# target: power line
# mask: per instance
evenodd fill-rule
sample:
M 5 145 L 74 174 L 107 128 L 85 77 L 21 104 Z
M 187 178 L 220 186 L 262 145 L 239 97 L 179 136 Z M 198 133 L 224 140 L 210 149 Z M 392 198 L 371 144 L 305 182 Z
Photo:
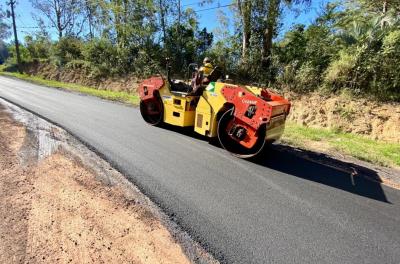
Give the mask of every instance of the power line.
M 201 4 L 203 1 L 198 1 L 198 2 L 187 4 L 181 6 L 181 7 L 192 6 Z
M 221 5 L 216 7 L 206 8 L 207 9 L 194 10 L 193 12 L 197 13 L 205 11 L 213 10 L 223 8 L 233 6 L 238 4 L 235 3 L 231 3 L 233 4 Z
M 20 24 L 24 26 L 26 26 L 22 19 L 21 19 L 19 15 L 16 16 L 16 17 Z
M 23 26 L 18 28 L 29 29 L 38 29 L 42 27 L 36 26 Z M 47 28 L 53 28 L 50 26 L 43 26 Z

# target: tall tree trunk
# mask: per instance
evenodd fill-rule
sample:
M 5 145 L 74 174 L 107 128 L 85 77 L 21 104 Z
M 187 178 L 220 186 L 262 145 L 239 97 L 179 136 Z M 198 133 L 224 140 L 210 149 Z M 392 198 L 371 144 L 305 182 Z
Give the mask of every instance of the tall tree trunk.
M 388 10 L 388 1 L 384 0 L 386 1 L 383 1 L 383 7 L 382 11 L 385 16 Z
M 280 4 L 281 0 L 270 0 L 268 6 L 268 11 L 264 31 L 263 29 L 262 63 L 262 68 L 268 70 L 271 66 L 272 45 L 272 41 L 276 30 L 278 18 L 279 18 L 279 12 Z
M 125 46 L 124 45 L 123 38 L 123 33 L 122 26 L 123 28 L 122 22 L 123 22 L 121 13 L 123 12 L 121 0 L 114 0 L 114 4 L 113 9 L 115 20 L 115 28 L 118 46 L 121 47 Z
M 60 40 L 63 36 L 63 31 L 61 23 L 61 19 L 59 15 L 57 13 L 57 27 L 59 38 Z
M 243 33 L 242 48 L 242 59 L 243 61 L 247 61 L 248 56 L 248 52 L 250 44 L 251 31 L 252 30 L 247 27 L 244 27 Z
M 166 31 L 165 20 L 165 16 L 164 9 L 163 0 L 159 0 L 160 17 L 163 36 L 163 38 L 162 36 L 164 47 L 166 44 Z
M 54 0 L 54 4 L 56 16 L 57 31 L 58 31 L 59 38 L 60 40 L 63 36 L 63 28 L 61 20 L 61 9 L 60 4 L 58 0 Z
M 252 3 L 251 1 L 241 0 L 237 0 L 237 3 L 242 20 L 243 25 L 242 40 L 242 60 L 245 64 L 248 58 L 248 52 L 250 44 L 251 32 L 252 32 L 251 21 L 252 7 Z
M 94 38 L 93 27 L 93 8 L 92 3 L 88 0 L 85 3 L 87 15 L 88 15 L 88 21 L 89 31 L 89 35 L 90 39 L 92 39 Z
M 181 0 L 178 0 L 178 14 L 177 29 L 177 33 L 178 37 L 177 42 L 178 57 L 177 59 L 178 65 L 182 65 L 182 48 L 181 27 Z

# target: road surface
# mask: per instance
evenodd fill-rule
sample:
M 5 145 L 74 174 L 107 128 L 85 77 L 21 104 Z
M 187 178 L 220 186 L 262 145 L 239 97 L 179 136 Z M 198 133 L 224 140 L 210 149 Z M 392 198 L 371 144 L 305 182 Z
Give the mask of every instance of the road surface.
M 235 263 L 400 263 L 400 192 L 356 177 L 354 186 L 349 176 L 329 168 L 274 151 L 267 152 L 264 157 L 252 162 L 238 159 L 203 139 L 177 129 L 167 129 L 148 126 L 143 122 L 138 109 L 96 98 L 39 86 L 0 76 L 0 97 L 28 109 L 65 128 L 101 154 L 157 203 L 186 230 L 222 262 Z

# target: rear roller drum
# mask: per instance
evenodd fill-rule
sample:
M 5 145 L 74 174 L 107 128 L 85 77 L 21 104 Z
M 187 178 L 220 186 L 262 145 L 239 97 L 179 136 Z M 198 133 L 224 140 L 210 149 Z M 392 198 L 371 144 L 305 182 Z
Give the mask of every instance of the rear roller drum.
M 223 113 L 218 123 L 217 133 L 219 141 L 223 148 L 229 152 L 233 155 L 240 158 L 248 158 L 253 157 L 259 154 L 263 149 L 266 144 L 265 137 L 266 133 L 266 129 L 265 125 L 260 127 L 255 136 L 257 137 L 255 144 L 251 148 L 247 148 L 239 143 L 242 139 L 244 137 L 245 129 L 239 126 L 235 129 L 234 113 L 234 109 L 232 108 Z
M 142 99 L 140 102 L 140 111 L 143 118 L 147 123 L 151 125 L 156 126 L 160 125 L 163 121 L 163 117 L 164 113 L 163 105 L 160 99 L 156 97 L 151 99 L 143 101 Z

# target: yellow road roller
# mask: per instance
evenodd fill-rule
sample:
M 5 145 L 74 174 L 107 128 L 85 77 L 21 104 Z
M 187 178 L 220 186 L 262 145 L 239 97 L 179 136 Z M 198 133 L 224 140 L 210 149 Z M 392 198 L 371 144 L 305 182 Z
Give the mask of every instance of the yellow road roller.
M 160 76 L 155 76 L 145 80 L 139 85 L 138 91 L 140 98 L 140 111 L 144 121 L 151 125 L 156 126 L 165 123 L 180 127 L 193 127 L 194 131 L 207 137 L 213 138 L 217 137 L 222 147 L 234 155 L 243 158 L 253 157 L 261 152 L 265 145 L 279 139 L 283 133 L 286 119 L 290 110 L 290 102 L 281 96 L 265 88 L 249 85 L 236 85 L 221 79 L 221 73 L 216 67 L 209 76 L 205 77 L 195 70 L 191 79 L 186 81 L 171 79 L 168 73 L 166 77 Z

